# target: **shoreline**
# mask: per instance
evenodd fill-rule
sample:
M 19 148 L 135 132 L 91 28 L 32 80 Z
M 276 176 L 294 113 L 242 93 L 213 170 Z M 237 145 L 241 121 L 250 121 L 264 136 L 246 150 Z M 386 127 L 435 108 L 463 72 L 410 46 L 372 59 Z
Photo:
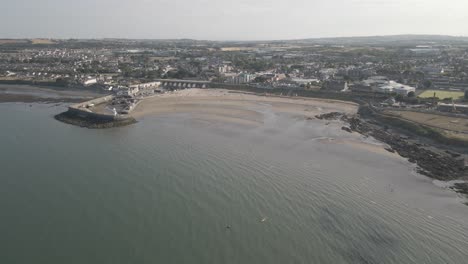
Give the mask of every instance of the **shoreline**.
M 266 96 L 223 89 L 187 89 L 180 91 L 149 97 L 142 100 L 130 114 L 136 118 L 143 118 L 144 116 L 171 113 L 211 114 L 222 117 L 243 118 L 250 120 L 258 120 L 264 116 L 259 106 L 263 106 L 268 105 L 274 113 L 287 113 L 299 117 L 310 118 L 319 113 L 331 111 L 341 111 L 349 114 L 358 112 L 358 104 L 351 102 L 329 99 L 302 97 Z
M 431 179 L 446 182 L 461 180 L 464 182 L 457 182 L 448 188 L 468 198 L 468 171 L 464 155 L 448 149 L 439 149 L 433 145 L 425 143 L 421 143 L 419 139 L 412 138 L 406 134 L 399 131 L 394 130 L 386 124 L 382 124 L 378 120 L 372 119 L 363 119 L 361 115 L 349 116 L 343 113 L 334 112 L 316 116 L 319 120 L 341 120 L 349 126 L 343 126 L 342 130 L 352 133 L 355 132 L 367 137 L 369 136 L 389 146 L 385 150 L 391 153 L 395 153 L 417 166 L 416 172 Z M 464 204 L 468 205 L 468 202 Z
M 422 144 L 415 139 L 394 130 L 379 123 L 364 119 L 360 116 L 351 116 L 341 113 L 330 113 L 319 116 L 315 116 L 319 119 L 324 120 L 341 120 L 348 124 L 349 128 L 345 126 L 341 128 L 349 133 L 356 132 L 364 136 L 370 136 L 381 142 L 386 144 L 390 147 L 384 148 L 389 152 L 398 154 L 402 157 L 407 158 L 409 162 L 419 165 L 418 172 L 432 179 L 447 181 L 459 179 L 468 175 L 468 171 L 465 167 L 465 161 L 463 155 L 449 150 L 444 150 L 436 149 L 432 146 L 428 144 Z
M 84 116 L 69 110 L 53 117 L 57 120 L 68 124 L 95 129 L 101 129 L 125 126 L 135 123 L 146 116 L 183 113 L 188 113 L 197 119 L 219 122 L 225 122 L 253 127 L 260 126 L 265 122 L 265 114 L 262 109 L 266 107 L 274 114 L 287 114 L 299 120 L 342 120 L 346 125 L 341 129 L 351 133 L 356 132 L 366 137 L 370 136 L 388 146 L 385 150 L 397 154 L 418 166 L 417 172 L 432 179 L 444 181 L 463 180 L 468 179 L 468 174 L 463 155 L 451 146 L 445 145 L 442 149 L 438 149 L 435 140 L 418 135 L 413 135 L 408 131 L 392 123 L 385 122 L 370 112 L 368 105 L 334 99 L 306 97 L 289 97 L 277 95 L 262 95 L 251 92 L 221 89 L 186 89 L 170 93 L 151 96 L 140 100 L 128 118 L 109 120 L 91 116 Z M 52 98 L 23 94 L 0 94 L 0 102 L 41 102 L 46 103 L 67 102 L 71 103 L 82 102 L 84 98 L 74 98 L 62 97 Z M 452 188 L 457 192 L 468 195 L 468 182 L 455 184 Z
M 431 179 L 444 181 L 463 180 L 468 179 L 468 172 L 465 162 L 465 155 L 461 153 L 453 146 L 447 145 L 441 149 L 432 138 L 411 134 L 411 131 L 404 131 L 394 124 L 385 122 L 365 112 L 366 105 L 347 101 L 340 101 L 335 99 L 300 97 L 264 96 L 253 93 L 216 89 L 209 89 L 212 91 L 182 90 L 175 94 L 162 95 L 144 99 L 132 114 L 137 120 L 149 115 L 169 114 L 178 113 L 190 113 L 197 117 L 214 118 L 223 121 L 241 123 L 239 119 L 246 121 L 252 125 L 262 125 L 262 117 L 255 110 L 255 104 L 267 104 L 275 114 L 287 113 L 296 118 L 308 120 L 317 119 L 340 120 L 344 122 L 343 130 L 351 133 L 355 132 L 367 137 L 371 137 L 384 144 L 390 146 L 383 149 L 388 152 L 397 154 L 412 163 L 417 165 L 417 172 Z M 468 195 L 468 182 L 455 184 L 449 188 L 463 195 Z

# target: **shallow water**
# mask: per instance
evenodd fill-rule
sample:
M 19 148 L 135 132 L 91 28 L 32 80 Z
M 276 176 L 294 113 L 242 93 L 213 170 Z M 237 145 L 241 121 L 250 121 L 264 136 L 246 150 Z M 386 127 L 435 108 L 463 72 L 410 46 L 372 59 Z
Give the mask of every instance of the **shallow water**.
M 40 98 L 51 98 L 56 99 L 65 98 L 72 99 L 89 98 L 98 97 L 101 95 L 88 90 L 75 90 L 65 89 L 57 87 L 38 87 L 27 85 L 20 85 L 0 84 L 0 96 L 5 95 L 16 95 L 20 96 L 23 95 L 35 97 Z
M 195 119 L 186 114 L 145 117 L 137 124 L 119 129 L 93 130 L 79 128 L 57 122 L 51 117 L 66 108 L 44 104 L 32 105 L 5 103 L 0 105 L 0 163 L 2 170 L 0 174 L 0 263 L 362 263 L 465 263 L 468 256 L 468 208 L 459 201 L 456 194 L 435 185 L 428 179 L 414 172 L 414 166 L 398 156 L 382 151 L 378 142 L 342 131 L 339 122 L 326 126 L 322 121 L 306 121 L 268 112 L 268 105 L 262 105 L 266 117 L 262 126 L 247 126 Z

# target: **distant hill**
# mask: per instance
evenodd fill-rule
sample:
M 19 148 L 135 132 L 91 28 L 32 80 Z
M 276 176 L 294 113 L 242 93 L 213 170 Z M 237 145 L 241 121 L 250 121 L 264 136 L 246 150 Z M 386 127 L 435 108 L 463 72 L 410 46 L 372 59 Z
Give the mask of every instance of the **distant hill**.
M 303 45 L 307 46 L 312 45 L 333 45 L 356 46 L 404 46 L 427 45 L 450 45 L 455 44 L 468 46 L 468 37 L 462 36 L 434 35 L 388 35 L 386 36 L 371 36 L 349 37 L 316 38 L 287 40 L 244 41 L 219 41 L 186 39 L 136 39 L 114 38 L 74 39 L 15 39 L 0 39 L 0 45 L 16 46 L 40 44 L 43 45 L 59 44 L 81 46 L 87 46 L 118 45 L 141 46 L 143 47 L 157 44 L 200 45 L 218 45 L 223 46 L 227 45 L 234 46 L 255 46 L 265 44 L 280 44 Z
M 374 36 L 352 37 L 321 38 L 315 38 L 299 40 L 295 40 L 298 42 L 305 42 L 321 44 L 331 44 L 354 45 L 390 44 L 407 45 L 437 44 L 468 43 L 468 37 L 460 36 L 436 35 L 390 35 L 388 36 Z

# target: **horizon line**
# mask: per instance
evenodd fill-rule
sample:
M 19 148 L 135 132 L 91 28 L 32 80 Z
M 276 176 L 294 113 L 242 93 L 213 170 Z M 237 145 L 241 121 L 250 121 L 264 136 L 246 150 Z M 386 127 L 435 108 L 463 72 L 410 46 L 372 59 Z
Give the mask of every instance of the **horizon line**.
M 219 42 L 258 42 L 269 41 L 273 42 L 278 41 L 290 41 L 313 40 L 327 39 L 360 38 L 367 38 L 390 37 L 412 36 L 415 37 L 439 37 L 462 38 L 468 38 L 468 35 L 455 35 L 433 34 L 422 34 L 417 33 L 413 34 L 399 34 L 377 35 L 362 35 L 344 36 L 322 37 L 299 38 L 283 39 L 269 39 L 249 40 L 235 39 L 225 40 L 207 39 L 187 38 L 183 37 L 179 38 L 140 38 L 118 37 L 91 37 L 87 38 L 73 37 L 12 37 L 0 37 L 0 40 L 26 40 L 37 39 L 60 40 L 106 40 L 110 39 L 123 40 L 153 40 L 166 41 L 187 40 L 196 41 Z

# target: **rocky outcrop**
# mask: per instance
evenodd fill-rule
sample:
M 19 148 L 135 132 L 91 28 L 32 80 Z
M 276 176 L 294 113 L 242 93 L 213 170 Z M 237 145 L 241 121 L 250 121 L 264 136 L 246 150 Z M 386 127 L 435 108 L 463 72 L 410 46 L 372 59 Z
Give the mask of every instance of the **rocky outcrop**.
M 363 135 L 372 137 L 389 145 L 386 151 L 397 153 L 409 161 L 418 165 L 418 172 L 431 178 L 445 181 L 457 179 L 467 175 L 467 171 L 463 156 L 458 153 L 451 151 L 441 151 L 428 145 L 419 143 L 417 140 L 413 140 L 402 134 L 390 131 L 387 127 L 377 123 L 372 123 L 355 116 L 350 117 L 342 113 L 332 112 L 334 113 L 323 114 L 315 118 L 326 120 L 333 120 L 340 119 L 349 124 L 349 128 L 345 127 L 341 128 L 346 131 L 358 132 Z
M 457 192 L 460 193 L 467 195 L 468 195 L 468 183 L 464 182 L 466 183 L 455 183 L 453 187 L 450 188 L 454 190 Z
M 356 117 L 350 117 L 344 116 L 342 119 L 348 122 L 350 125 L 351 130 L 361 133 L 361 134 L 371 136 L 380 141 L 384 142 L 390 146 L 392 152 L 395 151 L 401 156 L 418 165 L 418 172 L 431 178 L 442 180 L 450 180 L 457 179 L 465 175 L 467 171 L 466 170 L 464 160 L 460 154 L 456 154 L 439 151 L 427 145 L 422 144 L 398 133 L 394 133 L 385 128 L 375 124 L 371 124 Z
M 314 116 L 318 119 L 323 120 L 336 120 L 341 118 L 345 115 L 344 113 L 336 112 L 330 112 L 332 113 L 327 113 Z
M 343 126 L 341 129 L 344 131 L 351 133 L 353 132 L 351 129 L 351 128 Z

